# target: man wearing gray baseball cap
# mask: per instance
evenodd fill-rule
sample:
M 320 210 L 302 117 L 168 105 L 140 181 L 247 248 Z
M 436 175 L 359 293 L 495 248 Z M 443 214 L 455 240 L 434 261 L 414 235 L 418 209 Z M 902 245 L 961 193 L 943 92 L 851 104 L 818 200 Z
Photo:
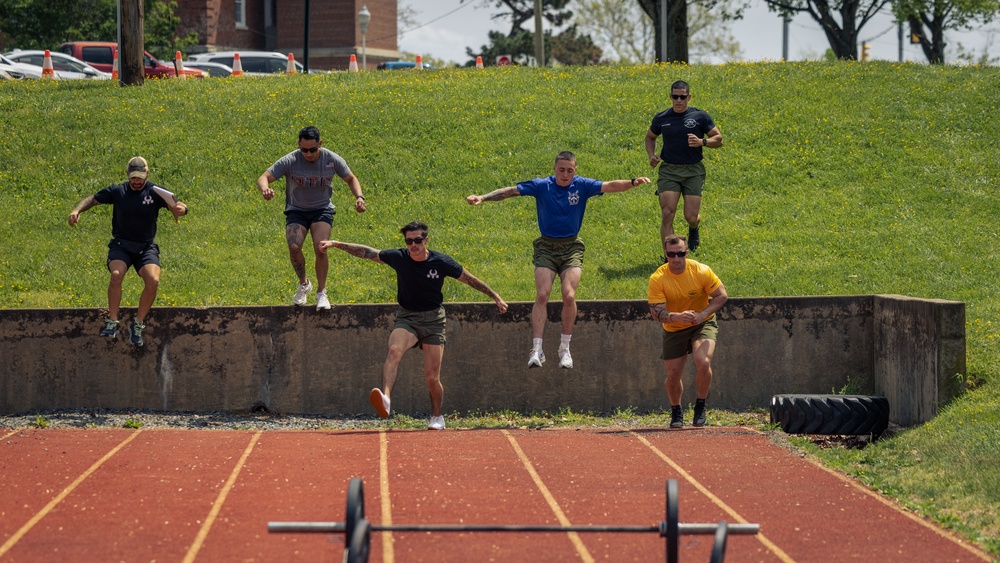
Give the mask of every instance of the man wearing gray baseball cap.
M 159 210 L 167 207 L 177 220 L 188 213 L 188 207 L 171 193 L 162 187 L 148 181 L 149 167 L 144 157 L 136 156 L 129 160 L 127 167 L 128 180 L 124 183 L 112 185 L 80 201 L 69 215 L 69 225 L 73 226 L 80 221 L 80 213 L 101 204 L 113 205 L 112 220 L 112 239 L 108 245 L 107 267 L 111 274 L 108 289 L 108 317 L 99 335 L 115 339 L 120 332 L 119 310 L 122 296 L 122 282 L 129 268 L 133 266 L 145 284 L 134 319 L 128 328 L 128 340 L 135 346 L 143 346 L 142 334 L 146 317 L 156 297 L 161 272 L 158 247 L 154 241 Z

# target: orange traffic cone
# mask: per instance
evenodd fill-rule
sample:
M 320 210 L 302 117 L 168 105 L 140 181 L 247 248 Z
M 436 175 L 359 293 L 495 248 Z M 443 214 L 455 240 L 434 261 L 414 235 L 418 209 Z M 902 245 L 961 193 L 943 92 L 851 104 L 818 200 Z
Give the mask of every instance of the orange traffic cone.
M 243 71 L 241 61 L 239 53 L 235 53 L 232 68 L 231 76 L 243 76 Z
M 55 79 L 54 69 L 52 63 L 50 50 L 46 49 L 44 52 L 42 70 L 42 79 Z
M 482 58 L 482 56 L 477 56 L 476 59 L 476 68 L 482 69 L 484 66 Z
M 349 71 L 352 72 L 358 72 L 359 68 L 358 69 L 358 64 L 356 59 L 356 55 L 352 54 L 350 55 L 349 66 Z
M 185 78 L 186 76 L 183 71 L 183 63 L 181 53 L 180 51 L 176 51 L 174 64 L 175 68 L 175 76 L 181 78 Z
M 296 68 L 293 54 L 289 52 L 287 59 L 286 70 L 286 74 L 289 75 L 296 74 Z
M 119 65 L 118 54 L 116 50 L 113 55 L 113 63 L 111 75 L 112 80 L 117 80 L 119 76 Z
M 416 55 L 415 62 L 415 69 L 418 70 L 422 70 L 423 67 L 421 55 Z

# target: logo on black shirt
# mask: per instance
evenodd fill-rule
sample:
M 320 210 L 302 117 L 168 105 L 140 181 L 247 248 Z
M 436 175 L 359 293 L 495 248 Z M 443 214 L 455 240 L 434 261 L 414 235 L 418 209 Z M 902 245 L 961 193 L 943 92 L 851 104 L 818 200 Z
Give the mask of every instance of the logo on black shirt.
M 428 280 L 429 279 L 435 279 L 439 278 L 439 275 L 436 269 L 430 269 L 427 275 Z
M 145 205 L 149 205 L 154 203 L 154 200 L 151 195 L 147 194 L 144 198 L 143 200 L 143 204 Z

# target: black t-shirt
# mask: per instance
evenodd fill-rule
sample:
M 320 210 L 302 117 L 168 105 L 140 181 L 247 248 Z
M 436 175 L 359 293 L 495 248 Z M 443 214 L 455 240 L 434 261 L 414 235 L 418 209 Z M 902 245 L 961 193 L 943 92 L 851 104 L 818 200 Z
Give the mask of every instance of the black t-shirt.
M 443 305 L 443 296 L 442 289 L 445 276 L 460 278 L 464 268 L 448 255 L 428 250 L 430 256 L 424 261 L 414 261 L 405 248 L 379 251 L 379 259 L 397 272 L 397 300 L 400 306 L 407 310 L 419 312 L 435 310 Z
M 655 115 L 650 126 L 650 131 L 663 137 L 663 142 L 660 157 L 664 162 L 675 164 L 694 164 L 700 162 L 703 158 L 701 146 L 695 147 L 688 147 L 687 134 L 692 133 L 701 137 L 716 127 L 714 121 L 707 112 L 689 106 L 684 113 L 678 114 L 671 108 Z
M 166 201 L 157 193 L 153 189 L 155 185 L 147 181 L 142 189 L 138 191 L 132 190 L 128 182 L 110 186 L 96 193 L 93 198 L 100 203 L 113 205 L 112 233 L 115 238 L 148 244 L 153 242 L 155 236 L 159 209 L 168 207 Z

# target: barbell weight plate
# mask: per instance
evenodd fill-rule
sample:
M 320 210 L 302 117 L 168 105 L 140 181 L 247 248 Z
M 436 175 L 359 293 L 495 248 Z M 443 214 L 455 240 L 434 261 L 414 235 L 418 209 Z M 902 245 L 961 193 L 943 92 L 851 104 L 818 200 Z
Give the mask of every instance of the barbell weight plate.
M 720 521 L 716 530 L 711 559 L 711 563 L 723 563 L 725 555 L 728 533 L 728 525 L 726 521 Z
M 354 527 L 353 534 L 350 538 L 345 558 L 346 563 L 367 563 L 369 559 L 371 529 L 370 524 L 365 518 L 361 518 Z
M 667 481 L 666 502 L 667 519 L 666 550 L 666 555 L 667 563 L 678 563 L 679 545 L 679 513 L 678 498 L 679 494 L 678 483 L 676 479 L 670 479 Z
M 345 533 L 344 540 L 346 546 L 352 540 L 354 531 L 359 522 L 365 518 L 364 499 L 363 482 L 361 478 L 356 477 L 351 479 L 348 486 L 345 517 Z

